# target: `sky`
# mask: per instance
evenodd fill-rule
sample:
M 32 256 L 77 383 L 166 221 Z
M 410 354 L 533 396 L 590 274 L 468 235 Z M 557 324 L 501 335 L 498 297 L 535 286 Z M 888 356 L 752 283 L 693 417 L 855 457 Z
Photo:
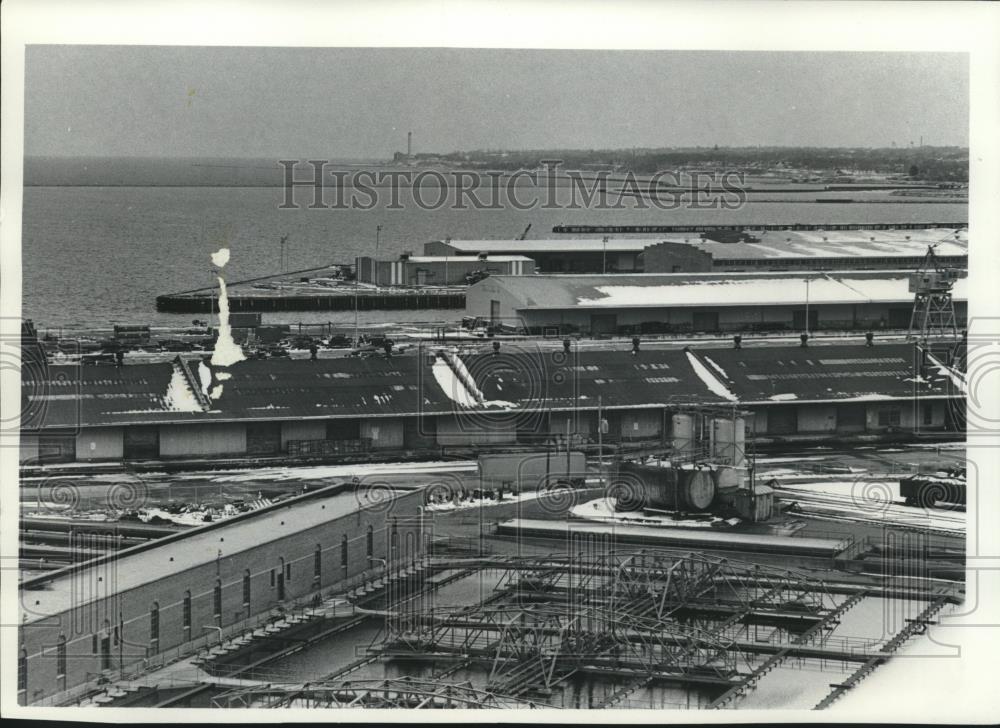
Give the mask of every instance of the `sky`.
M 415 153 L 482 149 L 591 149 L 686 146 L 904 146 L 922 139 L 926 145 L 968 145 L 969 105 L 968 56 L 947 53 L 606 51 L 434 49 L 259 48 L 253 47 L 82 46 L 28 46 L 25 91 L 25 153 L 30 156 L 86 156 L 383 159 L 406 147 L 406 132 L 413 130 Z

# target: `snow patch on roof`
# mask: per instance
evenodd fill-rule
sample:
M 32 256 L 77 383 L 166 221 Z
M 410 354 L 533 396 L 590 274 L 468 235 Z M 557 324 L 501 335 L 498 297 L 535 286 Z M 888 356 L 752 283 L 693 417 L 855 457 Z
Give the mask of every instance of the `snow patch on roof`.
M 440 356 L 435 358 L 432 368 L 433 376 L 444 393 L 453 401 L 465 407 L 472 408 L 476 407 L 480 401 L 469 390 L 464 383 L 456 374 L 447 360 Z
M 966 382 L 959 372 L 946 365 L 935 357 L 928 351 L 926 354 L 929 361 L 937 370 L 941 374 L 949 378 L 954 385 L 963 393 L 967 393 L 967 387 Z
M 164 400 L 168 410 L 178 412 L 202 412 L 202 406 L 191 389 L 188 382 L 179 366 L 175 365 L 173 371 Z
M 737 401 L 737 397 L 690 351 L 686 351 L 687 357 L 690 364 L 695 372 L 708 388 L 708 389 L 721 398 L 733 401 Z

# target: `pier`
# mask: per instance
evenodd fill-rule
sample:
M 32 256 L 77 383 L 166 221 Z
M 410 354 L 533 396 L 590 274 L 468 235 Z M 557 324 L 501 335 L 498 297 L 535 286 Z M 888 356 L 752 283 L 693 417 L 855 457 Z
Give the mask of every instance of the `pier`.
M 349 267 L 333 265 L 259 277 L 227 283 L 229 307 L 232 312 L 322 311 L 449 309 L 462 309 L 465 304 L 465 287 L 434 287 L 372 286 L 345 279 L 340 272 Z M 219 311 L 217 290 L 213 286 L 157 296 L 156 307 L 158 312 L 179 313 L 215 313 Z

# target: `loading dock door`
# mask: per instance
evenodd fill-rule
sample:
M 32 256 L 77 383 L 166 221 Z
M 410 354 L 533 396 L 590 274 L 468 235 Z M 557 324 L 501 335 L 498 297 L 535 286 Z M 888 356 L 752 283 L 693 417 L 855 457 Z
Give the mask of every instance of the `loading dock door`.
M 61 437 L 57 436 L 40 436 L 38 442 L 38 463 L 58 463 L 73 462 L 76 458 L 76 440 L 74 436 Z
M 901 329 L 908 329 L 909 327 L 912 315 L 912 308 L 905 308 L 895 307 L 888 310 L 888 324 L 890 328 Z
M 784 435 L 795 434 L 797 431 L 797 408 L 790 406 L 781 406 L 769 409 L 767 419 L 767 431 L 769 435 Z
M 617 332 L 617 314 L 591 314 L 591 334 L 613 334 Z
M 836 428 L 838 433 L 863 432 L 866 430 L 866 414 L 864 405 L 841 405 L 837 407 L 836 413 L 837 421 Z
M 123 455 L 125 460 L 157 459 L 159 455 L 159 431 L 157 427 L 126 427 L 124 432 L 123 445 Z
M 701 312 L 695 311 L 692 316 L 692 327 L 694 331 L 710 332 L 719 330 L 719 316 L 718 312 L 710 311 Z
M 279 454 L 281 447 L 281 423 L 255 423 L 247 425 L 247 455 L 268 455 Z
M 805 309 L 793 311 L 793 328 L 797 330 L 804 330 L 806 321 Z M 812 331 L 818 329 L 818 310 L 814 308 L 810 308 L 809 313 L 809 330 Z

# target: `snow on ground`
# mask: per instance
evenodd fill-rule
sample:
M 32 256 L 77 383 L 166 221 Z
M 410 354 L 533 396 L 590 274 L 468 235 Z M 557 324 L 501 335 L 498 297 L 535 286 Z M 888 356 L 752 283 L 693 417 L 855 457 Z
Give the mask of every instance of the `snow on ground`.
M 367 476 L 378 475 L 388 475 L 425 474 L 439 472 L 475 472 L 478 466 L 475 461 L 433 461 L 429 462 L 395 463 L 372 463 L 341 465 L 321 465 L 289 468 L 283 467 L 250 469 L 244 470 L 207 473 L 181 473 L 170 476 L 174 478 L 209 478 L 214 482 L 229 482 L 233 483 L 263 481 L 302 481 L 332 478 L 349 478 L 355 476 L 363 479 Z
M 823 481 L 804 484 L 783 484 L 774 491 L 782 501 L 798 503 L 802 514 L 821 518 L 897 526 L 901 525 L 933 529 L 953 535 L 964 535 L 966 528 L 966 515 L 964 511 L 906 506 L 900 494 L 898 477 L 889 476 L 885 479 L 868 478 L 849 481 Z
M 580 519 L 610 523 L 688 528 L 711 528 L 713 523 L 720 523 L 723 519 L 713 516 L 709 516 L 704 519 L 676 519 L 668 515 L 647 515 L 642 511 L 616 511 L 612 500 L 608 498 L 599 498 L 573 507 L 570 512 L 572 516 Z
M 536 491 L 527 491 L 516 495 L 506 494 L 501 502 L 493 499 L 473 499 L 456 502 L 450 501 L 429 504 L 425 508 L 425 512 L 448 512 L 501 505 L 506 505 L 531 501 L 537 499 L 540 494 Z

